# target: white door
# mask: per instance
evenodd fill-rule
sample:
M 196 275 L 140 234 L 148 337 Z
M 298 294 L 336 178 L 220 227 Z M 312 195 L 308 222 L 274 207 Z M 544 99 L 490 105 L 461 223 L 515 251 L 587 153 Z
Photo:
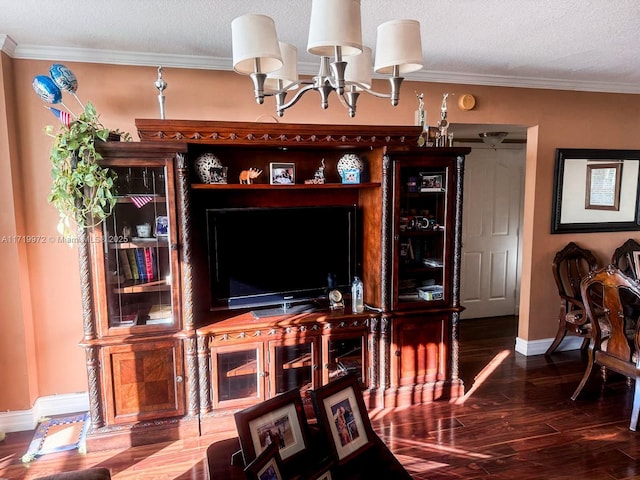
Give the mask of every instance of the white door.
M 525 144 L 503 145 L 497 149 L 475 146 L 466 158 L 464 178 L 461 280 L 461 304 L 466 308 L 460 318 L 479 318 L 517 314 L 519 231 L 523 198 L 523 186 L 525 158 Z

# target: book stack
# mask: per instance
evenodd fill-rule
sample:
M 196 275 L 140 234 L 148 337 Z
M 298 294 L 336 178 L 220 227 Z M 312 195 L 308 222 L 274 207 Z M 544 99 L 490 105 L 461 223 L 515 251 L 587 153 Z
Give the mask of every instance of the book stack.
M 136 248 L 124 249 L 119 250 L 119 258 L 123 275 L 124 274 L 125 280 L 139 282 L 143 283 L 158 280 L 158 275 L 156 257 L 157 253 L 155 247 L 140 247 Z

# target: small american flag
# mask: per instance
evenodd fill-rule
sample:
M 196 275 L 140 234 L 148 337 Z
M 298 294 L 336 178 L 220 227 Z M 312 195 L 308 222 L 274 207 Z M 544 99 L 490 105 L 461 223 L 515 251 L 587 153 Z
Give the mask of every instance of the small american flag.
M 141 208 L 142 207 L 153 200 L 154 197 L 150 195 L 138 195 L 134 196 L 131 196 L 130 198 L 132 202 L 137 208 Z
M 62 124 L 69 128 L 70 124 L 71 124 L 72 118 L 70 114 L 68 112 L 57 109 L 52 107 L 48 107 L 53 114 L 60 120 Z

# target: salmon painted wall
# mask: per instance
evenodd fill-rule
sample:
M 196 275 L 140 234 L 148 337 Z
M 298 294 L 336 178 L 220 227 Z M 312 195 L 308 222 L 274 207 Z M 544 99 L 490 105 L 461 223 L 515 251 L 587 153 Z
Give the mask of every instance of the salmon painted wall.
M 52 141 L 42 133 L 45 125 L 57 123 L 30 88 L 33 76 L 47 72 L 51 62 L 3 59 L 0 98 L 0 170 L 1 232 L 39 236 L 47 241 L 35 244 L 0 245 L 4 273 L 0 293 L 0 379 L 0 410 L 30 409 L 37 397 L 87 390 L 84 352 L 78 345 L 82 335 L 82 327 L 77 249 L 55 242 L 57 213 L 47 201 L 50 178 L 48 152 Z M 366 124 L 412 125 L 416 106 L 415 92 L 424 92 L 429 124 L 438 121 L 442 93 L 472 93 L 478 101 L 475 109 L 466 113 L 457 108 L 455 95 L 449 103 L 449 120 L 453 123 L 515 124 L 531 127 L 527 149 L 523 267 L 519 336 L 524 340 L 548 339 L 555 334 L 558 300 L 549 267 L 554 253 L 570 240 L 585 244 L 605 262 L 616 247 L 634 233 L 549 235 L 555 148 L 640 148 L 637 126 L 640 122 L 640 95 L 629 95 L 405 82 L 399 107 L 391 108 L 386 100 L 361 95 L 356 119 L 351 119 L 333 95 L 328 110 L 320 110 L 318 97 L 309 93 L 280 120 L 293 123 Z M 164 68 L 167 118 L 244 121 L 275 121 L 272 101 L 268 98 L 262 107 L 254 103 L 250 79 L 228 72 Z M 156 68 L 65 62 L 79 78 L 79 99 L 94 103 L 105 126 L 135 133 L 134 118 L 158 118 Z M 65 96 L 65 102 L 72 110 L 80 109 L 74 99 Z M 387 90 L 386 82 L 376 81 L 377 90 Z M 15 148 L 7 148 L 5 138 L 12 141 Z M 12 372 L 6 372 L 5 365 L 14 365 Z

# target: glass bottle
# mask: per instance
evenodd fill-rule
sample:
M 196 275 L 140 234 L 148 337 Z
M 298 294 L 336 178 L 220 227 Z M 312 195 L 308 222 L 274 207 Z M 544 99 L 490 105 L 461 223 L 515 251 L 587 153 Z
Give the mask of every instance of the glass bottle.
M 352 286 L 352 313 L 362 313 L 364 310 L 363 287 L 362 281 L 356 276 L 353 281 Z

